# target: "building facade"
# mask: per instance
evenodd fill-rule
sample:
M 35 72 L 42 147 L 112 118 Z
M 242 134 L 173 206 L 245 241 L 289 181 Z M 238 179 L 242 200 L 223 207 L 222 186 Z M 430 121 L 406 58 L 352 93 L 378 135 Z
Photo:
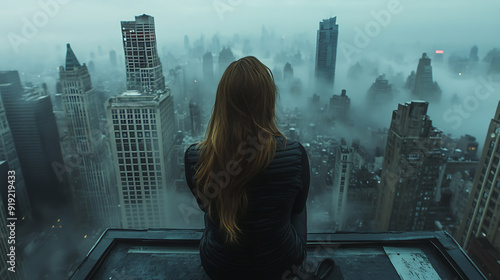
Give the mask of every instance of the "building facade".
M 457 240 L 463 248 L 468 249 L 473 238 L 477 238 L 486 237 L 489 242 L 498 250 L 500 249 L 500 208 L 497 206 L 500 205 L 500 170 L 499 166 L 500 156 L 500 101 L 496 112 L 490 123 L 482 153 L 473 183 L 472 189 L 469 200 L 465 209 L 462 220 L 455 236 Z
M 434 201 L 443 164 L 445 160 L 441 150 L 441 144 L 442 132 L 433 127 L 430 118 L 427 114 L 428 102 L 422 101 L 414 101 L 399 105 L 398 110 L 394 110 L 388 135 L 380 183 L 378 190 L 378 197 L 376 213 L 376 229 L 380 231 L 396 230 L 407 231 L 425 230 L 428 223 L 430 207 Z
M 111 166 L 111 156 L 108 139 L 105 138 L 101 129 L 98 106 L 100 106 L 97 95 L 92 85 L 91 78 L 85 64 L 81 66 L 68 43 L 65 67 L 60 67 L 60 80 L 62 88 L 62 102 L 67 125 L 67 132 L 64 150 L 65 152 L 66 168 L 69 174 L 74 207 L 81 225 L 95 225 L 104 228 L 108 227 L 119 226 L 119 212 L 115 178 Z
M 118 187 L 119 199 L 123 228 L 135 228 L 168 227 L 168 212 L 172 212 L 169 207 L 170 202 L 168 196 L 172 186 L 173 173 L 176 169 L 174 165 L 173 152 L 175 134 L 173 104 L 172 97 L 169 91 L 161 92 L 157 94 L 142 94 L 136 91 L 128 91 L 120 95 L 109 99 L 106 104 L 106 109 L 115 171 Z
M 327 93 L 333 89 L 335 75 L 336 59 L 339 27 L 336 21 L 336 17 L 326 19 L 319 23 L 319 28 L 317 32 L 316 52 L 315 67 L 315 75 L 317 83 L 317 87 L 319 91 Z
M 165 79 L 162 70 L 162 66 L 158 55 L 157 48 L 155 28 L 154 18 L 148 15 L 135 16 L 135 21 L 121 21 L 123 43 L 125 56 L 127 83 L 127 90 L 137 90 L 141 92 L 148 92 L 156 90 L 161 90 L 165 88 Z

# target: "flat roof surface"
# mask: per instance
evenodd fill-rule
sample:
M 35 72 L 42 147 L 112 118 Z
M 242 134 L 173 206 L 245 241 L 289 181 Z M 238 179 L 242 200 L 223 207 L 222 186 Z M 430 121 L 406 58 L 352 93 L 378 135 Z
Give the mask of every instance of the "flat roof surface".
M 387 233 L 328 233 L 308 234 L 306 273 L 313 273 L 317 265 L 323 258 L 330 257 L 335 261 L 335 279 L 482 279 L 486 279 L 451 236 L 445 232 L 389 232 Z M 145 230 L 107 229 L 103 234 L 72 276 L 71 280 L 91 279 L 209 279 L 205 274 L 200 262 L 198 246 L 202 230 L 151 229 Z

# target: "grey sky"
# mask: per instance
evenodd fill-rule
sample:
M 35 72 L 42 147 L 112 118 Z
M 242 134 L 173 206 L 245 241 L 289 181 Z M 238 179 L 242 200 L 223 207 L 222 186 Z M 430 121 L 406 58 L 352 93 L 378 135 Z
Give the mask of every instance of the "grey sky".
M 294 33 L 307 32 L 309 39 L 314 40 L 319 20 L 337 15 L 340 28 L 339 40 L 352 44 L 355 26 L 363 30 L 370 21 L 374 20 L 372 13 L 387 9 L 389 4 L 398 5 L 401 12 L 392 15 L 389 22 L 373 40 L 396 43 L 433 43 L 437 46 L 458 48 L 461 43 L 466 48 L 475 43 L 481 45 L 483 49 L 492 47 L 499 39 L 494 40 L 488 30 L 498 30 L 500 23 L 498 16 L 500 1 L 489 0 L 477 1 L 422 0 L 418 1 L 405 0 L 339 1 L 326 0 L 314 1 L 285 1 L 241 0 L 141 1 L 53 0 L 43 0 L 37 1 L 22 0 L 3 3 L 0 12 L 0 37 L 0 61 L 8 61 L 20 57 L 32 59 L 43 54 L 51 53 L 56 45 L 64 46 L 66 42 L 87 47 L 101 45 L 104 49 L 113 48 L 117 50 L 121 47 L 120 20 L 133 20 L 135 15 L 146 13 L 155 17 L 159 42 L 181 42 L 185 34 L 197 39 L 203 32 L 209 39 L 216 31 L 223 35 L 231 35 L 238 32 L 242 35 L 259 35 L 263 24 L 283 36 Z M 32 39 L 23 35 L 24 18 L 33 23 L 35 15 L 39 16 L 40 24 Z M 44 10 L 39 3 L 56 3 L 58 7 L 45 23 L 43 17 Z M 14 34 L 26 39 L 15 48 L 12 44 L 8 34 Z M 224 8 L 224 4 L 231 9 L 224 12 L 217 12 L 215 5 Z

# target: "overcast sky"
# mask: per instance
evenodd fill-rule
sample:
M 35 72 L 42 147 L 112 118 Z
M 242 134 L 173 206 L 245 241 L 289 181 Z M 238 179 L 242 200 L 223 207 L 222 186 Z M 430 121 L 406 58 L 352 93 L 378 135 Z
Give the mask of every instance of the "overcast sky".
M 2 68 L 15 66 L 13 60 L 21 58 L 33 60 L 38 56 L 52 54 L 56 46 L 63 46 L 68 42 L 75 46 L 89 48 L 101 45 L 105 50 L 121 48 L 120 20 L 134 20 L 134 16 L 145 13 L 155 17 L 158 41 L 167 43 L 182 42 L 184 35 L 189 35 L 192 40 L 199 37 L 203 32 L 209 40 L 216 32 L 228 36 L 238 32 L 242 35 L 259 35 L 263 25 L 279 34 L 284 36 L 295 33 L 304 33 L 314 42 L 319 21 L 332 16 L 337 16 L 340 29 L 339 41 L 353 44 L 356 27 L 363 31 L 374 18 L 373 14 L 387 9 L 392 16 L 388 22 L 372 40 L 376 43 L 380 42 L 416 44 L 416 43 L 433 44 L 438 48 L 460 48 L 469 49 L 472 43 L 480 45 L 482 50 L 493 47 L 498 41 L 500 1 L 492 0 L 475 1 L 463 0 L 421 0 L 417 1 L 405 0 L 361 0 L 337 1 L 333 0 L 303 1 L 232 0 L 150 1 L 122 0 L 118 1 L 76 0 L 18 0 L 16 1 L 3 1 L 0 13 L 0 61 L 4 62 Z M 44 9 L 42 3 L 51 3 L 49 13 Z M 26 27 L 31 24 L 35 25 L 36 31 Z M 391 13 L 387 6 L 393 6 Z
M 133 21 L 135 16 L 145 13 L 154 16 L 160 56 L 171 51 L 177 56 L 182 54 L 174 50 L 174 46 L 182 47 L 184 36 L 189 35 L 191 44 L 204 33 L 207 46 L 215 33 L 221 35 L 221 45 L 236 33 L 245 38 L 259 38 L 263 26 L 285 40 L 294 40 L 298 37 L 312 46 L 312 52 L 306 55 L 311 64 L 319 21 L 336 15 L 339 26 L 339 45 L 337 60 L 336 92 L 345 87 L 355 103 L 361 99 L 375 78 L 371 76 L 363 81 L 347 81 L 346 76 L 348 68 L 357 61 L 367 59 L 379 67 L 378 72 L 390 74 L 401 73 L 404 78 L 417 66 L 418 60 L 423 52 L 431 53 L 438 49 L 445 50 L 446 58 L 453 54 L 468 56 L 471 46 L 478 45 L 480 59 L 494 47 L 500 48 L 500 1 L 496 0 L 348 0 L 343 1 L 329 0 L 306 1 L 232 0 L 149 1 L 115 0 L 108 1 L 88 0 L 19 0 L 15 1 L 3 1 L 0 16 L 0 70 L 20 70 L 24 82 L 37 75 L 53 89 L 58 72 L 57 67 L 64 63 L 66 43 L 70 42 L 81 63 L 89 62 L 91 52 L 97 53 L 99 45 L 102 51 L 100 59 L 106 59 L 110 50 L 115 50 L 119 61 L 123 62 L 123 49 L 119 21 Z M 430 106 L 429 114 L 437 126 L 457 136 L 467 133 L 473 134 L 482 143 L 487 126 L 494 113 L 498 99 L 498 85 L 494 96 L 483 102 L 471 117 L 464 118 L 461 128 L 452 130 L 442 115 L 449 107 Z M 448 104 L 454 93 L 464 100 L 482 83 L 473 79 L 459 83 L 450 75 L 445 63 L 440 66 L 434 62 L 434 78 L 444 91 L 442 105 Z M 311 65 L 294 69 L 298 75 L 311 75 Z M 356 47 L 358 52 L 347 61 L 346 46 Z M 364 45 L 359 44 L 360 31 L 368 42 Z M 384 114 L 383 123 L 389 124 L 391 114 Z M 237 59 L 241 49 L 237 49 L 234 53 Z

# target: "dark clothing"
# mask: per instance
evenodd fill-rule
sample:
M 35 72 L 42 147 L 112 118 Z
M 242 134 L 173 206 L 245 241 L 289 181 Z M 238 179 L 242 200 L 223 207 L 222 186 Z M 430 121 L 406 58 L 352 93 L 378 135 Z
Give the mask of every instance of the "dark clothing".
M 246 211 L 237 222 L 243 233 L 240 245 L 225 244 L 225 234 L 220 232 L 218 223 L 213 222 L 205 212 L 205 230 L 200 242 L 200 255 L 203 267 L 208 275 L 213 279 L 281 279 L 284 272 L 293 267 L 301 264 L 305 257 L 306 225 L 306 202 L 309 189 L 310 177 L 308 157 L 303 147 L 299 142 L 286 140 L 281 137 L 277 137 L 277 147 L 275 155 L 270 165 L 247 185 L 248 206 Z M 185 166 L 186 178 L 189 187 L 198 200 L 201 209 L 205 210 L 197 194 L 193 179 L 199 151 L 192 144 L 185 153 Z

